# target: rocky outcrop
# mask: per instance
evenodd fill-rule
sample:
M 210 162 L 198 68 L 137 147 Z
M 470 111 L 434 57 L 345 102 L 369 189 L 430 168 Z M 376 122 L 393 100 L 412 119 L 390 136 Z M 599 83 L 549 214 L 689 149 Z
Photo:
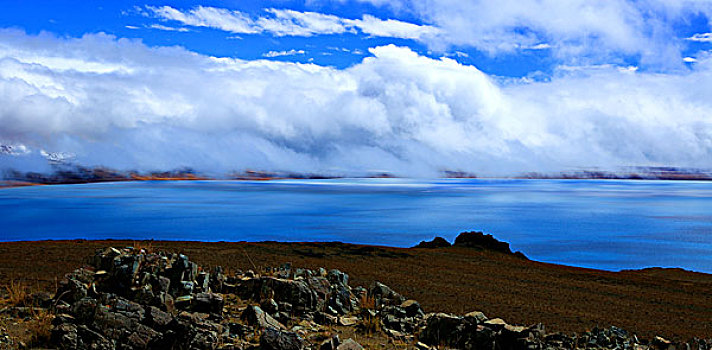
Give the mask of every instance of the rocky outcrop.
M 497 240 L 490 234 L 484 234 L 483 232 L 475 231 L 461 232 L 456 238 L 453 246 L 473 248 L 479 248 L 498 252 L 508 254 L 512 254 L 523 259 L 527 259 L 525 255 L 518 251 L 513 253 L 510 248 L 509 243 Z
M 455 246 L 468 247 L 478 247 L 489 250 L 511 254 L 512 252 L 509 246 L 509 243 L 497 240 L 490 234 L 484 234 L 483 232 L 473 231 L 461 232 L 456 238 L 454 244 Z
M 355 325 L 359 318 L 344 316 L 359 311 L 359 300 L 348 284 L 348 276 L 340 271 L 293 269 L 288 263 L 279 268 L 267 269 L 261 275 L 252 271 L 226 276 L 221 268 L 203 269 L 183 255 L 163 252 L 152 253 L 130 247 L 124 249 L 108 248 L 97 252 L 90 260 L 89 265 L 67 274 L 60 284 L 52 303 L 57 316 L 53 322 L 51 343 L 61 349 L 202 349 L 258 347 L 265 349 L 303 349 L 313 347 L 301 334 L 318 326 L 314 320 L 328 320 Z M 236 309 L 232 306 L 226 308 L 226 295 L 248 306 Z M 290 329 L 285 324 L 298 324 Z
M 450 247 L 452 245 L 448 241 L 441 237 L 436 237 L 432 239 L 434 240 L 428 241 L 422 241 L 417 245 L 413 248 L 427 248 L 431 249 L 438 248 Z

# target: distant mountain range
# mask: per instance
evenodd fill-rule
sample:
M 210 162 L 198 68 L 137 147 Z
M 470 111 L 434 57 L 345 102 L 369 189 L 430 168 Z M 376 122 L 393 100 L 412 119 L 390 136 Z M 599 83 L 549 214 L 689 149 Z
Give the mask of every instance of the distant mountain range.
M 50 171 L 23 171 L 0 165 L 0 186 L 8 186 L 43 184 L 68 184 L 102 182 L 144 180 L 206 180 L 215 178 L 203 174 L 193 169 L 187 168 L 155 172 L 123 171 L 102 167 L 85 167 L 74 163 L 74 155 L 68 153 L 40 151 L 49 166 Z M 626 167 L 616 171 L 592 169 L 558 172 L 529 172 L 507 177 L 522 179 L 619 179 L 642 180 L 695 180 L 712 181 L 712 170 L 670 167 Z M 325 174 L 243 170 L 218 177 L 218 179 L 247 180 L 300 179 L 325 179 L 342 177 Z M 18 157 L 31 153 L 26 147 L 0 144 L 0 156 Z M 440 175 L 444 178 L 484 178 L 478 174 L 461 171 L 443 170 Z M 385 178 L 398 177 L 386 172 L 374 172 L 359 177 L 366 178 Z

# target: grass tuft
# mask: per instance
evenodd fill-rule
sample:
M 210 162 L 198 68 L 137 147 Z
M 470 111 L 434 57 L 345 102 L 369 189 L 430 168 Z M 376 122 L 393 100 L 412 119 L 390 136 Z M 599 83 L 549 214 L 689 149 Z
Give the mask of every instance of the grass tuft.
M 376 334 L 381 332 L 381 323 L 380 319 L 376 316 L 370 315 L 372 314 L 366 310 L 375 310 L 376 305 L 375 298 L 374 298 L 365 294 L 361 296 L 361 300 L 362 316 L 357 328 L 360 332 L 369 336 Z
M 39 309 L 31 308 L 30 311 L 31 318 L 27 323 L 27 327 L 29 334 L 28 345 L 31 347 L 43 346 L 49 343 L 51 335 L 52 321 L 54 317 L 53 314 L 44 309 Z
M 146 253 L 153 253 L 154 251 L 153 241 L 133 241 L 132 248 L 133 246 L 134 250 L 139 251 L 139 252 L 143 250 Z
M 24 306 L 27 302 L 29 298 L 28 287 L 21 281 L 11 280 L 9 284 L 5 287 L 8 295 L 8 301 L 11 305 L 18 306 Z

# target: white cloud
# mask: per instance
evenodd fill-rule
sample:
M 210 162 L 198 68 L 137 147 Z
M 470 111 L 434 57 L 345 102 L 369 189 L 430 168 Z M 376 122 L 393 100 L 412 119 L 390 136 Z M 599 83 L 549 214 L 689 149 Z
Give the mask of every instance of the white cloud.
M 352 30 L 352 28 L 348 28 L 340 17 L 313 12 L 302 12 L 284 9 L 267 9 L 266 11 L 274 17 L 259 17 L 256 21 L 256 26 L 263 31 L 271 33 L 278 36 L 311 36 L 319 34 L 340 34 Z
M 493 55 L 515 52 L 522 49 L 548 48 L 556 59 L 568 64 L 582 64 L 619 62 L 621 56 L 639 56 L 642 63 L 652 67 L 672 70 L 681 68 L 680 39 L 675 34 L 675 27 L 689 25 L 692 17 L 702 15 L 712 19 L 712 0 L 692 0 L 670 1 L 663 0 L 641 1 L 619 0 L 596 1 L 584 0 L 503 0 L 499 1 L 477 0 L 394 0 L 390 1 L 370 0 L 357 0 L 379 6 L 391 8 L 395 14 L 405 12 L 439 29 L 438 34 L 424 37 L 422 41 L 429 45 L 431 50 L 446 51 L 453 47 L 473 47 Z M 707 34 L 697 34 L 689 40 L 708 42 L 711 37 Z M 555 43 L 550 47 L 539 46 L 541 43 Z M 340 3 L 344 0 L 331 0 Z
M 189 29 L 182 27 L 175 27 L 167 26 L 159 24 L 150 24 L 149 28 L 167 31 L 186 32 L 190 31 L 189 30 Z
M 684 62 L 689 63 L 693 63 L 697 62 L 697 59 L 696 59 L 692 57 L 684 57 L 683 60 Z
M 11 30 L 0 30 L 0 145 L 24 145 L 35 154 L 39 152 L 73 154 L 77 162 L 87 165 L 102 165 L 123 169 L 164 170 L 187 166 L 218 174 L 234 170 L 255 169 L 359 175 L 370 169 L 383 169 L 400 175 L 435 176 L 441 169 L 462 170 L 488 175 L 526 171 L 540 171 L 599 166 L 654 165 L 712 167 L 712 90 L 712 58 L 702 55 L 687 73 L 679 75 L 622 70 L 613 65 L 560 70 L 547 82 L 499 82 L 476 68 L 445 58 L 432 60 L 408 49 L 390 45 L 370 49 L 372 56 L 347 69 L 265 60 L 248 61 L 204 56 L 179 48 L 151 48 L 138 41 L 97 34 L 75 39 L 58 38 L 45 34 L 34 36 Z
M 165 20 L 177 21 L 189 26 L 208 27 L 239 34 L 269 33 L 276 36 L 307 36 L 349 33 L 355 33 L 359 30 L 366 34 L 374 36 L 422 40 L 435 35 L 440 31 L 436 28 L 431 26 L 414 24 L 391 19 L 383 20 L 370 15 L 363 15 L 361 19 L 347 19 L 333 15 L 307 11 L 303 12 L 287 9 L 266 9 L 266 14 L 253 19 L 249 15 L 242 12 L 220 8 L 199 6 L 185 11 L 168 6 L 157 7 L 147 6 L 146 9 L 151 12 L 153 16 Z
M 419 25 L 391 19 L 386 20 L 382 20 L 370 15 L 363 15 L 363 18 L 359 20 L 344 20 L 349 24 L 360 29 L 363 33 L 379 37 L 391 37 L 418 40 L 423 40 L 427 38 L 432 38 L 440 33 L 439 29 L 431 26 L 423 25 Z
M 264 55 L 261 56 L 270 58 L 283 56 L 304 55 L 306 51 L 302 50 L 298 50 L 292 49 L 291 50 L 281 51 L 270 51 L 263 54 Z
M 169 6 L 156 7 L 146 6 L 147 10 L 157 17 L 164 19 L 177 21 L 189 26 L 206 27 L 215 28 L 234 33 L 259 33 L 258 29 L 254 27 L 253 21 L 246 15 L 238 11 L 231 11 L 227 9 L 199 6 L 184 12 Z
M 527 48 L 527 49 L 534 50 L 543 50 L 550 49 L 552 48 L 550 44 L 545 43 L 541 43 L 533 46 Z
M 468 58 L 470 57 L 469 54 L 466 53 L 461 51 L 456 51 L 452 53 L 446 53 L 445 56 L 448 57 Z
M 712 33 L 699 33 L 695 34 L 691 37 L 687 38 L 687 40 L 691 41 L 712 43 Z

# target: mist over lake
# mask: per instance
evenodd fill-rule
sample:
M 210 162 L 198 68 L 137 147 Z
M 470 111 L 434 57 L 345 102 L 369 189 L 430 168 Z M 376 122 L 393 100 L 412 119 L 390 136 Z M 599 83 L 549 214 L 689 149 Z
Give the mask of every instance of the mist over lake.
M 512 249 L 524 252 L 530 259 L 576 266 L 615 270 L 654 266 L 677 267 L 712 273 L 712 184 L 705 182 L 678 181 L 568 180 L 496 180 L 474 179 L 422 180 L 388 179 L 336 179 L 332 180 L 217 181 L 158 181 L 24 187 L 0 190 L 0 238 L 4 241 L 56 239 L 103 239 L 107 238 L 214 241 L 331 241 L 405 247 L 439 236 L 452 240 L 462 230 L 481 230 L 511 243 Z

